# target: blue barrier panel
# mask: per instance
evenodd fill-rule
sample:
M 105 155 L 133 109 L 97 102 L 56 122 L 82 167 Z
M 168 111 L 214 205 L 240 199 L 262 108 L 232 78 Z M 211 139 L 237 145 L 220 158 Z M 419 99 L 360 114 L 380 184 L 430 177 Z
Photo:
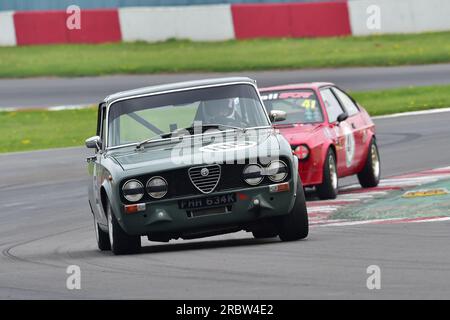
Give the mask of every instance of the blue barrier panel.
M 71 5 L 77 5 L 83 8 L 111 8 L 137 6 L 163 6 L 186 5 L 212 4 L 235 3 L 265 3 L 288 2 L 322 2 L 328 0 L 302 0 L 298 1 L 288 0 L 0 0 L 0 11 L 9 10 L 64 10 Z

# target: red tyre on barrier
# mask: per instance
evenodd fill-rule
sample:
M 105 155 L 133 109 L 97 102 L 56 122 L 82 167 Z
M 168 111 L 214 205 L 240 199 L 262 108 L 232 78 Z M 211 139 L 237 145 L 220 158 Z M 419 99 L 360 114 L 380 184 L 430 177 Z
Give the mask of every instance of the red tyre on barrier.
M 360 184 L 365 188 L 378 186 L 380 176 L 380 160 L 375 133 L 375 126 L 365 109 L 350 96 L 332 83 L 312 83 L 280 86 L 260 89 L 262 99 L 268 112 L 275 110 L 286 112 L 286 120 L 274 124 L 291 144 L 293 151 L 299 159 L 299 171 L 304 187 L 315 187 L 320 199 L 331 199 L 336 198 L 338 190 L 338 178 L 357 174 Z

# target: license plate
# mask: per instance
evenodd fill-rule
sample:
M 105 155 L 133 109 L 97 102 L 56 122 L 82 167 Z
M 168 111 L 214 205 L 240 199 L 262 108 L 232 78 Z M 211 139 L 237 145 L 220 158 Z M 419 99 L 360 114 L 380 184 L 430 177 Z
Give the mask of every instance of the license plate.
M 212 207 L 221 206 L 225 206 L 236 202 L 236 194 L 232 193 L 233 194 L 228 194 L 199 198 L 180 200 L 178 203 L 180 209 L 189 210 L 195 209 Z

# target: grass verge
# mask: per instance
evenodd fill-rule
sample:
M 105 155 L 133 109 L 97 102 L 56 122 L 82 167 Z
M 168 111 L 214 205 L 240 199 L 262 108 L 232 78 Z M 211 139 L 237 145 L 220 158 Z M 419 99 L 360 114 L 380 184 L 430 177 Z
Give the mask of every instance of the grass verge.
M 92 45 L 62 45 L 7 47 L 0 47 L 0 77 L 71 76 L 92 76 L 112 74 L 142 74 L 166 72 L 211 71 L 232 71 L 307 68 L 365 66 L 385 66 L 438 63 L 450 62 L 450 32 L 356 37 L 345 37 L 302 39 L 260 39 L 240 41 L 210 42 L 170 41 L 158 43 L 123 43 Z
M 10 152 L 62 147 L 81 146 L 86 138 L 95 134 L 96 122 L 96 108 L 78 110 L 54 111 L 34 111 L 0 112 L 0 137 L 0 152 Z M 416 87 L 364 92 L 356 92 L 352 94 L 368 111 L 372 115 L 381 115 L 446 107 L 450 107 L 450 86 L 432 86 L 430 87 Z
M 405 112 L 418 111 L 437 108 L 443 108 L 450 107 L 450 85 L 444 85 L 442 86 L 410 87 L 406 88 L 391 89 L 374 91 L 360 92 L 354 92 L 350 94 L 364 107 L 365 107 L 372 116 L 383 115 Z
M 96 123 L 96 111 L 93 107 L 89 109 L 57 111 L 29 111 L 7 112 L 0 112 L 0 148 L 0 152 L 10 152 L 65 147 L 82 145 L 87 137 L 95 135 Z

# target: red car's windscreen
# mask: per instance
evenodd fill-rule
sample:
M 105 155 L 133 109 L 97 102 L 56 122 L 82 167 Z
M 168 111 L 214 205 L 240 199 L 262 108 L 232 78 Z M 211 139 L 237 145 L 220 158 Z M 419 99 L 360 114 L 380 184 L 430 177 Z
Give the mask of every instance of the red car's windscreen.
M 261 96 L 268 113 L 273 110 L 280 110 L 286 112 L 286 121 L 276 122 L 279 124 L 312 123 L 323 122 L 323 115 L 320 104 L 314 91 L 310 90 L 291 90 L 289 91 L 283 91 L 265 92 L 261 93 Z

